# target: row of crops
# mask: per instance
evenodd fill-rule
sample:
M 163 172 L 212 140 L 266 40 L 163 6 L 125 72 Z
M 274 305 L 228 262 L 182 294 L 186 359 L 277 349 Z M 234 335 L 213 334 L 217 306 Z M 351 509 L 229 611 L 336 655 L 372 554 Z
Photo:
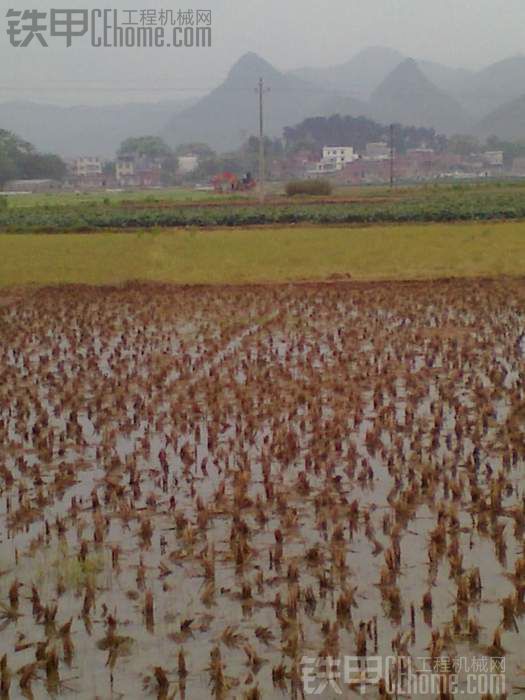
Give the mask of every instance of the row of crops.
M 525 218 L 525 198 L 508 196 L 499 198 L 444 198 L 413 202 L 318 204 L 290 204 L 278 206 L 260 206 L 230 207 L 222 205 L 212 207 L 132 208 L 115 205 L 6 208 L 0 211 L 0 231 L 8 232 L 39 231 L 45 232 L 166 227 L 240 227 L 275 224 L 370 224 L 374 223 L 437 222 L 500 219 L 516 219 Z

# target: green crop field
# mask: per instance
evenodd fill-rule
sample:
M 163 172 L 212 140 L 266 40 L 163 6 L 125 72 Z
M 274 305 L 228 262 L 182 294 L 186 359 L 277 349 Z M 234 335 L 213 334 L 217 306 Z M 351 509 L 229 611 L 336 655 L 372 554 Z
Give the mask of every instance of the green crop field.
M 257 281 L 316 280 L 350 275 L 353 279 L 404 279 L 461 276 L 525 275 L 525 182 L 444 183 L 402 187 L 349 187 L 336 189 L 331 197 L 287 197 L 275 186 L 269 190 L 267 203 L 261 206 L 253 194 L 228 196 L 203 191 L 176 189 L 142 192 L 76 193 L 0 197 L 0 285 L 75 283 L 109 284 L 135 280 L 150 280 L 180 283 L 232 283 Z
M 188 187 L 174 187 L 148 190 L 122 190 L 62 192 L 55 192 L 36 194 L 8 195 L 10 207 L 21 208 L 109 204 L 116 205 L 124 203 L 149 204 L 165 203 L 182 204 L 220 203 L 233 200 L 244 202 L 256 199 L 255 193 L 236 193 L 232 195 L 217 194 L 212 191 L 200 190 Z M 393 188 L 384 185 L 338 186 L 334 189 L 333 198 L 345 200 L 373 200 L 377 198 L 388 199 L 392 201 L 422 201 L 437 197 L 454 198 L 471 197 L 477 194 L 491 197 L 501 197 L 507 195 L 525 194 L 525 180 L 497 180 L 453 182 L 448 181 L 411 185 L 399 185 Z M 284 199 L 284 186 L 278 183 L 269 183 L 266 188 L 269 197 L 275 199 Z M 301 196 L 300 200 L 310 200 L 315 201 L 315 197 Z
M 112 229 L 144 229 L 180 227 L 246 227 L 255 225 L 322 224 L 367 224 L 507 220 L 525 219 L 525 184 L 521 182 L 487 182 L 475 184 L 436 184 L 398 188 L 374 187 L 338 188 L 328 197 L 287 197 L 275 190 L 270 191 L 265 205 L 261 205 L 253 195 L 224 195 L 192 190 L 165 190 L 129 193 L 60 194 L 0 197 L 0 232 L 73 232 Z
M 163 281 L 177 283 L 225 283 L 335 279 L 348 276 L 357 280 L 525 275 L 525 222 L 487 223 L 409 225 L 362 227 L 256 227 L 248 229 L 200 230 L 163 229 L 122 233 L 109 231 L 74 235 L 62 234 L 5 234 L 0 236 L 0 285 L 5 286 L 64 283 L 110 284 L 134 280 Z

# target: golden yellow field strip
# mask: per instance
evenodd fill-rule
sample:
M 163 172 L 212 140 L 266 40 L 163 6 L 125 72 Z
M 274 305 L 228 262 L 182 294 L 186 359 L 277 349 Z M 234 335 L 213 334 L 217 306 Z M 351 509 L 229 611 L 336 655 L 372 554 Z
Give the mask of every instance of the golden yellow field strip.
M 0 286 L 65 283 L 108 284 L 137 280 L 194 284 L 207 283 L 277 282 L 299 280 L 321 280 L 345 275 L 357 280 L 525 275 L 525 222 L 493 223 L 465 223 L 359 227 L 306 227 L 302 226 L 217 230 L 154 230 L 124 233 L 112 232 L 77 234 L 4 234 L 0 236 Z

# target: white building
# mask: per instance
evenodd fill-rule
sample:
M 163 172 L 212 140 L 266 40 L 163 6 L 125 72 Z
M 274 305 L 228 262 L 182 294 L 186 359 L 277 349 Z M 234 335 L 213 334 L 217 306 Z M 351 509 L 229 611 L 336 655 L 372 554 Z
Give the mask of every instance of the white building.
M 103 166 L 102 162 L 99 158 L 86 156 L 87 157 L 80 157 L 75 159 L 72 164 L 72 173 L 77 177 L 87 177 L 95 175 L 102 175 L 103 171 Z
M 386 160 L 390 158 L 390 148 L 386 142 L 371 142 L 366 144 L 365 154 L 365 158 L 371 160 Z
M 323 149 L 323 160 L 335 163 L 338 170 L 342 169 L 346 164 L 352 162 L 358 158 L 354 151 L 353 147 L 349 146 L 337 147 L 325 146 Z
M 191 173 L 197 169 L 199 163 L 199 159 L 197 155 L 191 154 L 187 154 L 178 158 L 178 169 L 180 173 L 185 174 Z
M 500 150 L 496 151 L 487 151 L 483 153 L 483 160 L 485 164 L 491 166 L 495 167 L 499 167 L 503 166 L 504 160 L 504 156 L 503 151 Z
M 313 171 L 309 171 L 313 174 L 333 173 L 342 170 L 347 164 L 357 160 L 358 157 L 352 146 L 324 146 L 322 158 L 316 165 Z
M 129 154 L 118 157 L 116 164 L 116 177 L 119 187 L 160 187 L 162 178 L 162 158 L 151 158 L 145 155 Z
M 135 160 L 134 156 L 122 156 L 117 159 L 116 164 L 116 176 L 117 182 L 121 185 L 129 178 L 135 176 Z

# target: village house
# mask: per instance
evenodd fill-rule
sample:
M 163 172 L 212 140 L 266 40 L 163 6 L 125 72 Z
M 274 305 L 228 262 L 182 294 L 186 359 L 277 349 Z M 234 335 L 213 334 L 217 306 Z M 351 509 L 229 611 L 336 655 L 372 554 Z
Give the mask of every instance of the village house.
M 353 146 L 323 146 L 322 158 L 308 174 L 314 176 L 341 171 L 347 164 L 357 160 L 358 156 L 354 151 Z
M 158 158 L 152 158 L 133 154 L 120 156 L 116 162 L 116 178 L 118 186 L 123 188 L 132 187 L 145 188 L 160 187 L 161 183 L 162 167 L 162 160 Z
M 97 188 L 106 186 L 106 177 L 105 179 L 103 164 L 100 158 L 92 156 L 82 156 L 73 160 L 69 165 L 69 172 L 74 185 L 78 187 L 87 188 Z
M 78 177 L 84 177 L 96 175 L 101 175 L 103 172 L 103 167 L 102 162 L 98 157 L 86 156 L 82 156 L 73 160 L 72 165 L 72 174 Z
M 179 156 L 177 165 L 179 174 L 184 175 L 189 174 L 193 172 L 198 168 L 199 162 L 199 157 L 194 154 L 186 154 L 188 155 Z
M 380 183 L 387 182 L 390 176 L 390 165 L 388 161 L 384 160 L 370 160 L 361 158 L 347 165 L 333 177 L 338 184 L 357 184 Z
M 390 157 L 390 149 L 389 145 L 385 142 L 371 142 L 366 144 L 364 158 L 371 160 L 388 160 Z
M 504 155 L 502 149 L 497 151 L 487 151 L 483 153 L 483 159 L 486 165 L 490 167 L 503 167 L 504 163 Z
M 394 179 L 399 180 L 422 180 L 434 178 L 460 168 L 462 164 L 462 157 L 455 154 L 445 153 L 436 153 L 431 149 L 410 149 L 404 154 L 395 154 L 393 165 Z M 338 184 L 377 184 L 389 182 L 391 170 L 390 158 L 363 157 L 347 165 L 333 177 Z
M 525 177 L 525 157 L 517 157 L 513 159 L 511 172 L 513 176 L 521 177 Z

